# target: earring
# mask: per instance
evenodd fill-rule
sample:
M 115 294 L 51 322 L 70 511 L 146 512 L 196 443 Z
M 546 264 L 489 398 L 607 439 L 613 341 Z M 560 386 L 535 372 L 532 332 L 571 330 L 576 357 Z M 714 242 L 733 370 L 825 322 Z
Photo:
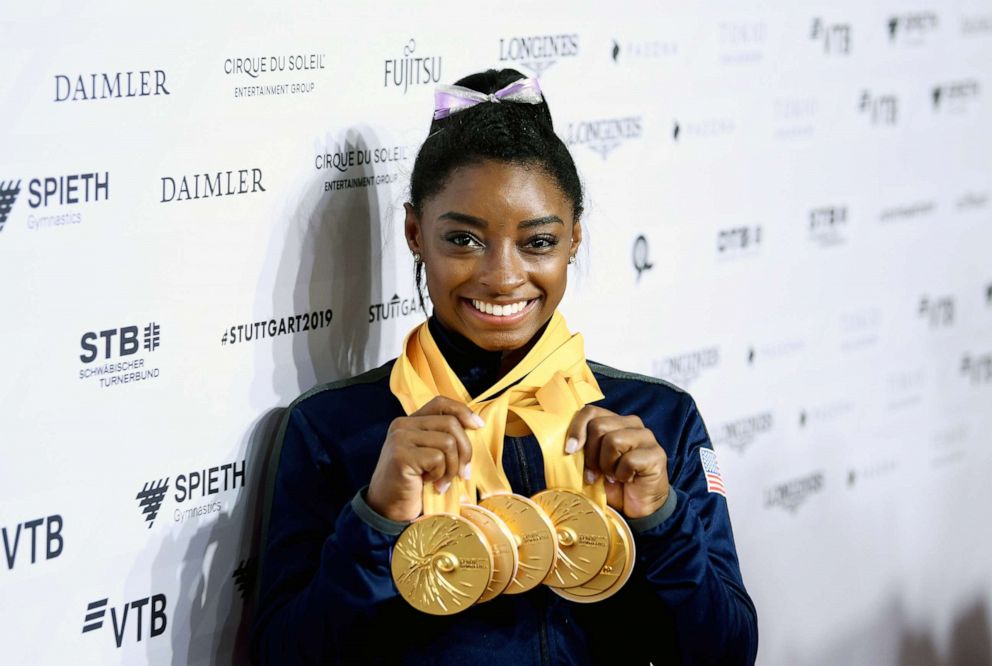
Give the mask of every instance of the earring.
M 568 260 L 568 264 L 574 264 L 576 260 L 576 256 L 573 254 L 574 255 L 570 255 Z
M 415 264 L 419 264 L 422 263 L 421 253 L 417 252 L 413 252 L 413 257 Z

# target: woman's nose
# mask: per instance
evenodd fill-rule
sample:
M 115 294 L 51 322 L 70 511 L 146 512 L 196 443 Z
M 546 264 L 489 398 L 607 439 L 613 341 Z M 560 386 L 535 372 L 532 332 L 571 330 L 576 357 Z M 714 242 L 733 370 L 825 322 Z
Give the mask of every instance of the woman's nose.
M 490 245 L 483 258 L 479 277 L 480 283 L 496 293 L 505 294 L 510 294 L 526 281 L 526 272 L 524 263 L 513 243 L 500 243 Z

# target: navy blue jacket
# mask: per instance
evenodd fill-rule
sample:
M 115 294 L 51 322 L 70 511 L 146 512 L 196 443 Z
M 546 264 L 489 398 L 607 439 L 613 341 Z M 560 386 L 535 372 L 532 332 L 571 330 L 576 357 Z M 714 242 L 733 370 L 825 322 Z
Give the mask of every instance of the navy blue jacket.
M 398 594 L 390 575 L 389 552 L 403 526 L 374 513 L 364 501 L 363 491 L 371 479 L 390 421 L 405 414 L 389 388 L 390 363 L 354 378 L 313 389 L 296 400 L 287 412 L 272 460 L 277 464 L 271 474 L 258 612 L 253 637 L 254 656 L 260 663 L 516 664 L 727 664 L 753 664 L 757 647 L 756 612 L 742 582 L 725 497 L 707 490 L 699 448 L 712 446 L 693 399 L 683 391 L 656 379 L 629 374 L 589 362 L 606 398 L 595 404 L 620 414 L 637 414 L 665 448 L 672 490 L 668 502 L 652 516 L 628 521 L 635 533 L 637 560 L 630 580 L 616 596 L 594 604 L 568 602 L 542 586 L 526 594 L 502 596 L 452 616 L 436 617 L 413 610 Z M 506 437 L 502 465 L 515 492 L 529 496 L 545 488 L 542 456 L 535 437 Z

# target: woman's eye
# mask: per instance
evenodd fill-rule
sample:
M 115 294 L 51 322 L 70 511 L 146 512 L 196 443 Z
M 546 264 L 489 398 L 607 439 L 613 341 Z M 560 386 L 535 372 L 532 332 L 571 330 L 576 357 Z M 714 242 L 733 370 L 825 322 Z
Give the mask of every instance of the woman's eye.
M 528 241 L 528 246 L 538 249 L 547 249 L 556 246 L 559 242 L 557 236 L 537 236 Z
M 457 233 L 447 236 L 447 240 L 453 244 L 460 247 L 474 247 L 481 246 L 481 244 L 476 238 L 469 234 L 465 233 Z

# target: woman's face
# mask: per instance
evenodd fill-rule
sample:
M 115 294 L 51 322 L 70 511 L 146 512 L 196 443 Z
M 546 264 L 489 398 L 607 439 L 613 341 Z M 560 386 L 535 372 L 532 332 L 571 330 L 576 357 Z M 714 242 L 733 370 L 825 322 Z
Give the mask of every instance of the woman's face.
M 572 203 L 559 189 L 554 179 L 539 169 L 493 161 L 453 170 L 444 189 L 424 202 L 419 218 L 407 203 L 405 231 L 411 251 L 419 252 L 425 265 L 427 284 L 435 315 L 445 325 L 488 351 L 511 350 L 523 347 L 550 318 L 566 291 L 568 257 L 577 251 L 581 238 L 581 226 L 572 216 Z

